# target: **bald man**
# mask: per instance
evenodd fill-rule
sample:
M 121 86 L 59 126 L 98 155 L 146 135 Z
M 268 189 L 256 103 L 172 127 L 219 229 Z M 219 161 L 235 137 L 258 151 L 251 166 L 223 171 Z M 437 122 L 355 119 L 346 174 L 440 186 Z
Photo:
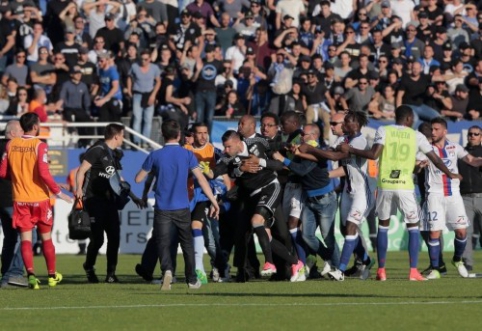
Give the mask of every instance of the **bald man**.
M 256 119 L 251 115 L 245 115 L 243 116 L 242 116 L 238 123 L 238 133 L 245 139 L 249 138 L 253 138 L 257 136 L 262 137 L 256 133 Z
M 27 287 L 28 283 L 26 278 L 22 276 L 24 267 L 20 249 L 16 249 L 18 238 L 18 233 L 12 226 L 13 201 L 12 192 L 12 188 L 10 180 L 6 179 L 0 179 L 0 192 L 3 192 L 0 196 L 0 218 L 4 235 L 3 246 L 1 254 L 1 272 L 2 276 L 1 287 L 8 287 L 9 285 Z M 18 120 L 12 120 L 7 123 L 5 130 L 5 137 L 7 138 L 0 141 L 0 155 L 3 155 L 6 145 L 9 140 L 23 135 L 23 131 Z

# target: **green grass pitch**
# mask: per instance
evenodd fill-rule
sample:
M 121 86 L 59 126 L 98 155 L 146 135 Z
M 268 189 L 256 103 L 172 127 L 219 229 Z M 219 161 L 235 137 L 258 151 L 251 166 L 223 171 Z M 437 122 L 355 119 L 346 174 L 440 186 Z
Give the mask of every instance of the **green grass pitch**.
M 120 255 L 118 275 L 123 284 L 86 284 L 82 268 L 83 256 L 58 255 L 57 268 L 64 276 L 64 281 L 55 288 L 48 288 L 44 261 L 42 257 L 35 258 L 37 273 L 42 282 L 40 291 L 21 289 L 0 289 L 0 330 L 47 330 L 52 331 L 79 330 L 248 330 L 471 330 L 479 327 L 482 320 L 482 278 L 464 279 L 459 277 L 454 267 L 447 265 L 449 273 L 440 280 L 421 282 L 408 282 L 408 252 L 389 252 L 387 259 L 387 282 L 376 282 L 373 277 L 366 281 L 347 279 L 343 282 L 323 280 L 311 280 L 300 283 L 256 281 L 243 284 L 231 283 L 211 283 L 198 290 L 188 290 L 186 285 L 181 282 L 173 285 L 171 292 L 161 292 L 159 286 L 143 282 L 134 272 L 134 265 L 140 261 L 140 255 Z M 97 271 L 101 281 L 105 276 L 105 255 L 98 258 Z M 428 265 L 427 253 L 420 253 L 420 270 Z M 476 251 L 476 260 L 480 271 L 482 261 L 482 251 Z M 446 253 L 446 262 L 450 261 L 451 255 Z M 178 270 L 177 277 L 182 278 L 182 270 Z M 182 259 L 178 256 L 179 265 L 182 269 Z

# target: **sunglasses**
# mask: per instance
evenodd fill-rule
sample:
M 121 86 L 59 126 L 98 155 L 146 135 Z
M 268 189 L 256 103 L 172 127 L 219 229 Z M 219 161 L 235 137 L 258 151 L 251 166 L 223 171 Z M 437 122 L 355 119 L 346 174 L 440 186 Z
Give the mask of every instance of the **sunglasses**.
M 330 122 L 331 127 L 332 126 L 335 126 L 339 124 L 342 124 L 344 122 Z
M 367 82 L 359 82 L 359 85 L 366 85 L 369 83 Z
M 481 133 L 470 132 L 469 131 L 468 136 L 479 136 L 480 134 Z

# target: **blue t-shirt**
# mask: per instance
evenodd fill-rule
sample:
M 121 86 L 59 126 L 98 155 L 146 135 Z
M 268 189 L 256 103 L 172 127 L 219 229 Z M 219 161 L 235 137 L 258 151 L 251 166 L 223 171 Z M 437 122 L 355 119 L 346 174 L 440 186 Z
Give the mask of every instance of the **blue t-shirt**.
M 155 189 L 155 208 L 159 210 L 176 210 L 189 208 L 189 200 L 187 188 L 187 181 L 189 172 L 198 167 L 198 163 L 197 159 L 192 152 L 184 148 L 177 144 L 166 144 L 162 149 L 151 152 L 142 165 L 142 170 L 154 173 L 157 179 Z
M 114 66 L 110 66 L 107 70 L 99 69 L 99 77 L 101 92 L 102 96 L 105 96 L 111 90 L 113 81 L 118 81 L 119 83 L 118 88 L 116 92 L 113 97 L 114 99 L 121 100 L 122 96 L 120 84 L 120 79 L 119 74 L 117 70 Z

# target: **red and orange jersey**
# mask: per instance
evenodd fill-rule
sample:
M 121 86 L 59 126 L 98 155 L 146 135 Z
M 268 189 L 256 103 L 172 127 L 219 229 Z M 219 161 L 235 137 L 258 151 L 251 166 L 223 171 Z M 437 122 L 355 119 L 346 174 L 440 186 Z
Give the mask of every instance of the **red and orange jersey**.
M 13 200 L 17 202 L 38 202 L 50 199 L 50 194 L 49 190 L 56 195 L 61 191 L 54 181 L 49 171 L 48 166 L 47 144 L 36 137 L 26 136 L 22 137 L 12 139 L 7 145 L 5 153 L 3 156 L 0 168 L 0 177 L 5 177 L 9 172 L 12 183 L 13 195 Z
M 203 146 L 203 147 L 199 148 L 195 148 L 194 146 L 185 144 L 187 145 L 183 146 L 188 150 L 192 151 L 196 157 L 199 163 L 204 162 L 209 162 L 209 167 L 213 170 L 216 164 L 215 157 L 215 148 L 212 144 L 208 143 Z M 188 189 L 189 199 L 191 200 L 193 196 L 194 188 L 194 180 L 191 176 L 188 180 Z

